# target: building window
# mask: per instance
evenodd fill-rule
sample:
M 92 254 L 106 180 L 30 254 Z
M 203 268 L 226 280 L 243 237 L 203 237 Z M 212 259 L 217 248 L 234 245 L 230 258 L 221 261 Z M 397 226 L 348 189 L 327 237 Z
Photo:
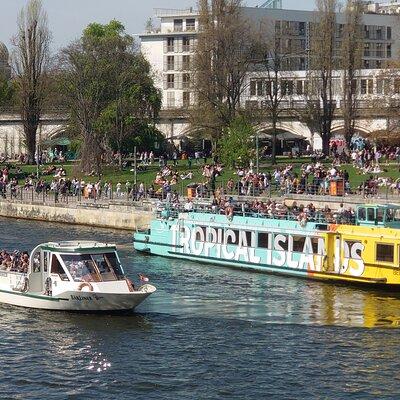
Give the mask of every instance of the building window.
M 188 55 L 183 55 L 182 58 L 182 69 L 184 70 L 188 70 L 192 69 L 190 67 L 190 56 Z
M 183 37 L 182 40 L 182 48 L 183 52 L 190 52 L 190 38 L 188 37 Z
M 175 92 L 167 92 L 167 107 L 170 108 L 174 108 L 175 106 Z
M 389 94 L 390 84 L 390 83 L 389 79 L 377 79 L 376 86 L 376 90 L 377 94 Z
M 167 52 L 174 52 L 174 46 L 175 48 L 174 44 L 175 44 L 174 38 L 167 38 Z
M 392 263 L 394 262 L 394 245 L 388 244 L 377 244 L 376 247 L 376 261 L 378 261 Z
M 387 27 L 386 32 L 386 38 L 387 40 L 391 40 L 392 34 L 392 32 L 391 27 Z
M 174 56 L 167 56 L 167 70 L 170 71 L 168 70 L 173 70 L 175 69 L 174 60 Z
M 371 79 L 361 79 L 361 84 L 360 91 L 361 89 L 361 94 L 365 95 L 366 94 L 372 94 L 373 92 L 373 80 Z
M 383 43 L 377 43 L 376 46 L 376 57 L 382 58 L 383 57 L 382 44 Z
M 365 69 L 369 69 L 370 67 L 370 61 L 368 60 L 363 60 L 364 67 Z
M 173 74 L 167 74 L 167 89 L 173 89 L 174 87 L 175 79 L 175 75 Z
M 181 32 L 183 29 L 183 20 L 181 19 L 175 19 L 174 22 L 174 31 L 177 32 Z
M 289 80 L 282 80 L 281 85 L 281 93 L 283 96 L 288 95 L 293 95 L 293 91 L 294 87 L 293 81 Z
M 299 22 L 299 34 L 300 36 L 304 36 L 305 34 L 305 26 L 306 28 L 305 22 Z
M 272 92 L 271 93 L 272 83 L 271 81 L 266 81 L 264 82 L 265 90 L 266 95 L 271 96 Z
M 190 106 L 190 92 L 183 92 L 182 94 L 182 98 L 183 106 L 187 108 Z
M 391 44 L 387 44 L 387 58 L 391 58 L 392 54 L 391 49 Z
M 304 81 L 300 80 L 299 79 L 296 83 L 296 93 L 297 95 L 301 95 L 305 94 L 304 91 Z
M 186 19 L 186 30 L 189 31 L 194 31 L 195 29 L 195 19 Z
M 250 96 L 255 96 L 256 94 L 256 81 L 254 80 L 253 79 L 250 83 Z
M 369 57 L 370 55 L 370 43 L 366 42 L 368 43 L 364 43 L 364 55 L 365 57 Z
M 186 73 L 182 74 L 182 88 L 185 89 L 189 88 L 190 86 L 190 74 Z
M 379 69 L 380 68 L 382 67 L 382 60 L 376 60 L 375 65 L 375 67 Z
M 257 91 L 257 96 L 263 96 L 263 81 L 259 80 L 258 82 L 257 80 L 257 86 L 256 93 Z

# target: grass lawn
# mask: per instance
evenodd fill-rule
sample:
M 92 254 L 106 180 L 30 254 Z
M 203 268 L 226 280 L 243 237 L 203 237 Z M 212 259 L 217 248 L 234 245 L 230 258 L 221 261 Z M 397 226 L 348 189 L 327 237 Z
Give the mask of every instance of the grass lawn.
M 134 183 L 134 174 L 131 170 L 131 165 L 122 171 L 115 167 L 105 166 L 101 178 L 102 182 L 110 181 L 114 185 L 119 182 L 124 185 L 127 181 Z M 154 181 L 156 173 L 159 169 L 158 162 L 149 167 L 144 171 L 138 170 L 137 175 L 137 183 L 143 182 L 147 186 L 151 185 Z M 198 166 L 192 159 L 192 167 L 189 169 L 193 172 L 194 176 L 192 181 L 187 180 L 178 182 L 176 189 L 184 192 L 187 184 L 191 182 L 203 182 L 205 178 L 200 174 L 202 173 L 203 159 Z M 63 166 L 67 172 L 67 176 L 71 179 L 75 176 L 87 182 L 96 182 L 99 178 L 95 176 L 87 176 L 79 173 L 77 164 L 71 163 L 64 163 Z M 347 165 L 342 165 L 341 168 L 347 170 L 349 174 L 351 186 L 356 187 L 370 175 L 361 174 L 356 168 L 349 164 Z M 392 163 L 387 165 L 383 162 L 381 165 L 382 172 L 377 176 L 384 177 L 390 177 L 395 180 L 400 177 L 399 168 L 397 164 Z M 305 157 L 293 159 L 282 157 L 277 160 L 278 165 L 282 166 L 292 162 L 295 172 L 299 173 L 302 163 L 310 163 L 310 158 Z M 222 176 L 217 178 L 217 184 L 226 184 L 227 180 L 232 177 L 236 181 L 238 176 L 231 169 L 224 169 Z M 180 160 L 176 168 L 179 174 L 189 172 L 188 161 Z M 260 164 L 260 172 L 272 171 L 276 168 L 264 160 Z M 28 174 L 36 174 L 36 166 L 32 165 L 28 166 L 24 165 L 20 165 L 21 169 Z M 51 181 L 54 177 L 52 176 L 40 176 L 47 181 Z M 171 165 L 172 161 L 167 163 Z M 11 169 L 11 177 L 13 171 Z M 22 179 L 19 183 L 23 183 Z M 327 165 L 331 164 L 328 161 Z M 40 170 L 44 169 L 41 166 Z

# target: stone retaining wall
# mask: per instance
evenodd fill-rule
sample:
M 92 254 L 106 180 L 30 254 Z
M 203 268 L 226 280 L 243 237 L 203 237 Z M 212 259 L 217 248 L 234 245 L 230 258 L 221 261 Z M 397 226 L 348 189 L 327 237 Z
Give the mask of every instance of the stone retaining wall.
M 152 215 L 150 211 L 129 206 L 123 206 L 95 207 L 59 205 L 30 204 L 4 201 L 0 201 L 0 216 L 6 217 L 35 220 L 92 226 L 119 229 L 131 230 L 148 228 Z

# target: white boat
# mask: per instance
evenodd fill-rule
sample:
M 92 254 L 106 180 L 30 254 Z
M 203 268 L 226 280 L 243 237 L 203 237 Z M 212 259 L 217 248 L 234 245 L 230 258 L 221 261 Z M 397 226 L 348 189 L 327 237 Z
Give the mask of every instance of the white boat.
M 154 293 L 156 289 L 153 285 L 146 283 L 136 288 L 125 275 L 118 256 L 115 245 L 95 242 L 73 242 L 45 243 L 37 246 L 32 252 L 29 259 L 29 265 L 26 273 L 4 270 L 0 270 L 0 302 L 20 306 L 40 309 L 91 312 L 132 310 L 147 298 L 150 294 Z

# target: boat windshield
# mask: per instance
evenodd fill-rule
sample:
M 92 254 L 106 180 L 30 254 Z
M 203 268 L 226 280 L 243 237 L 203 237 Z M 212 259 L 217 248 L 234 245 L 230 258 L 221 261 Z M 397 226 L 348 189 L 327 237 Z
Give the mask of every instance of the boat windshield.
M 110 281 L 114 281 L 124 279 L 122 269 L 114 252 L 109 253 L 97 254 L 63 254 L 61 257 L 65 265 L 75 282 L 89 282 Z

